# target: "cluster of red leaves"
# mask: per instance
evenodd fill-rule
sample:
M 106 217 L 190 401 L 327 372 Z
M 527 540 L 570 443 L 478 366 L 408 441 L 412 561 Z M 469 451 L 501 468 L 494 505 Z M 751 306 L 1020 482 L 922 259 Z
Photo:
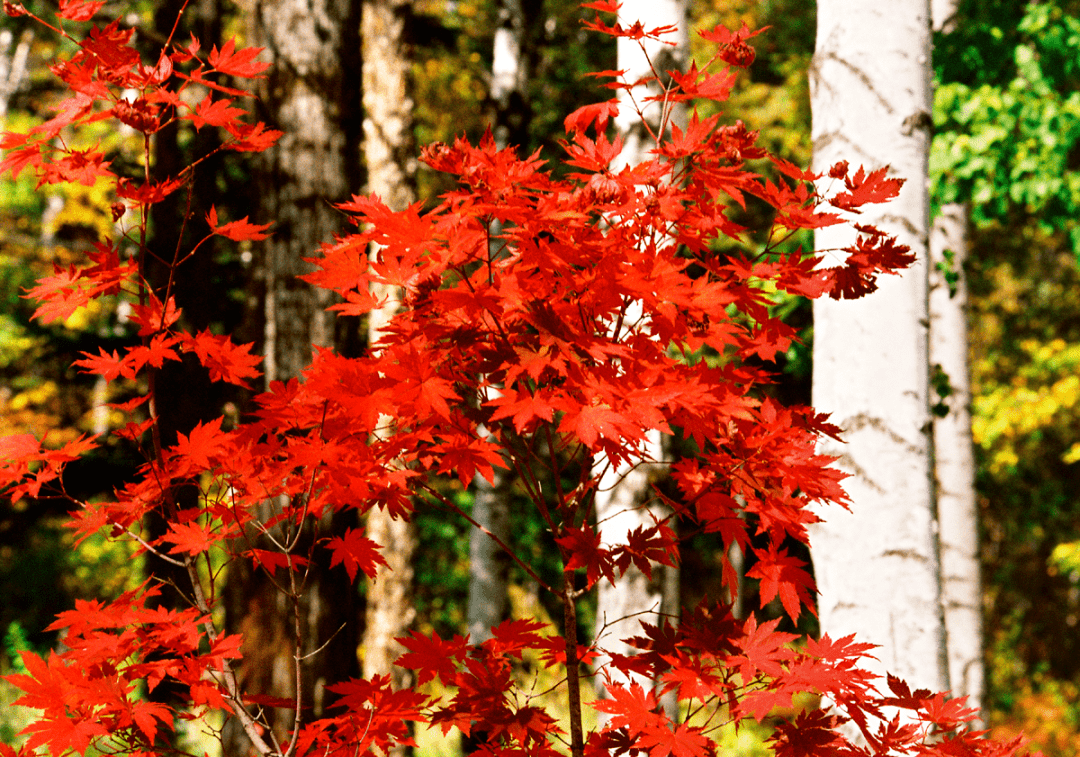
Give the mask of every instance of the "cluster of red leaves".
M 378 197 L 356 197 L 341 206 L 361 230 L 325 244 L 307 281 L 340 294 L 339 313 L 358 316 L 378 307 L 372 284 L 401 288 L 404 303 L 370 356 L 351 359 L 320 349 L 302 379 L 275 384 L 259 398 L 252 418 L 236 428 L 204 422 L 163 450 L 139 399 L 116 407 L 133 418 L 118 434 L 132 440 L 152 439 L 140 474 L 104 503 L 80 503 L 73 524 L 82 537 L 106 527 L 115 535 L 137 534 L 147 513 L 161 512 L 170 523 L 164 535 L 144 545 L 188 567 L 196 607 L 182 612 L 146 609 L 147 590 L 65 614 L 66 650 L 43 661 L 27 656 L 27 674 L 9 679 L 27 693 L 20 702 L 44 710 L 27 747 L 160 753 L 157 731 L 216 707 L 238 717 L 262 755 L 373 754 L 409 740 L 407 720 L 488 734 L 482 754 L 555 754 L 562 734 L 554 719 L 517 688 L 514 668 L 531 649 L 550 667 L 566 666 L 569 686 L 576 686 L 578 666 L 599 659 L 610 697 L 594 705 L 609 716 L 602 730 L 570 740 L 576 756 L 648 752 L 652 757 L 713 755 L 710 732 L 726 719 L 762 718 L 800 692 L 815 692 L 838 706 L 779 725 L 773 740 L 777 755 L 1011 755 L 1018 745 L 991 743 L 966 730 L 963 704 L 892 682 L 882 695 L 859 664 L 869 648 L 848 638 L 797 644 L 773 622 L 735 621 L 728 605 L 702 604 L 676 627 L 644 625 L 633 656 L 604 655 L 600 644 L 551 634 L 537 621 L 506 622 L 481 646 L 414 633 L 399 664 L 452 690 L 447 701 L 434 701 L 417 690 L 394 691 L 385 677 L 330 686 L 342 713 L 310 723 L 301 718 L 289 744 L 266 740 L 230 670 L 240 639 L 218 635 L 193 562 L 215 550 L 273 573 L 306 570 L 311 554 L 294 554 L 292 533 L 342 508 L 407 515 L 424 496 L 456 509 L 431 482 L 440 476 L 492 478 L 496 467 L 514 470 L 559 545 L 568 581 L 559 589 L 573 628 L 574 574 L 582 569 L 587 585 L 678 560 L 678 540 L 671 520 L 632 530 L 624 544 L 604 544 L 591 524 L 595 457 L 618 464 L 640 460 L 646 435 L 657 430 L 692 441 L 696 453 L 671 466 L 680 497 L 663 497 L 678 520 L 748 548 L 752 530 L 769 547 L 757 551 L 763 602 L 777 596 L 793 619 L 812 604 L 813 584 L 803 565 L 780 546 L 788 538 L 804 541 L 814 502 L 844 503 L 839 474 L 814 450 L 817 438 L 838 431 L 809 407 L 782 407 L 757 391 L 773 379 L 763 364 L 790 345 L 795 332 L 772 314 L 772 289 L 805 296 L 858 297 L 874 289 L 877 275 L 899 271 L 912 259 L 893 239 L 869 227 L 840 268 L 820 269 L 813 254 L 741 251 L 741 228 L 727 216 L 749 193 L 774 207 L 778 232 L 840 223 L 839 213 L 896 196 L 900 181 L 837 166 L 829 175 L 845 189 L 827 198 L 813 184 L 822 178 L 775 159 L 777 183 L 751 171 L 746 161 L 768 157 L 746 126 L 697 116 L 659 141 L 652 159 L 613 173 L 609 168 L 622 146 L 607 135 L 616 102 L 583 107 L 566 119 L 565 162 L 577 172 L 555 181 L 538 158 L 497 149 L 492 139 L 432 145 L 421 156 L 431 168 L 456 175 L 460 186 L 433 209 L 392 212 Z M 260 124 L 244 125 L 231 97 L 244 95 L 210 76 L 253 77 L 263 71 L 255 49 L 237 50 L 232 42 L 200 59 L 198 42 L 167 46 L 153 65 L 143 65 L 126 32 L 115 23 L 91 30 L 74 58 L 52 68 L 73 92 L 53 119 L 25 135 L 4 135 L 2 169 L 35 171 L 42 183 L 107 177 L 116 182 L 119 219 L 128 204 L 142 212 L 187 181 L 191 172 L 154 184 L 115 179 L 103 155 L 56 146 L 58 130 L 112 117 L 149 137 L 175 117 L 227 131 L 226 150 L 262 150 L 278 136 Z M 226 337 L 183 332 L 170 294 L 150 291 L 135 264 L 104 242 L 87 267 L 58 271 L 33 290 L 42 320 L 62 317 L 93 297 L 134 297 L 140 344 L 79 360 L 79 367 L 110 380 L 145 375 L 189 351 L 215 380 L 241 384 L 257 375 L 255 357 Z M 14 496 L 37 496 L 90 441 L 50 452 L 28 436 L 3 440 L 0 484 Z M 664 96 L 674 101 L 725 97 L 733 78 L 727 66 L 751 62 L 750 30 L 706 32 L 719 48 L 712 61 L 681 76 Z M 383 562 L 376 545 L 357 531 L 314 543 L 355 579 Z M 166 678 L 195 711 L 137 700 L 135 681 L 155 686 Z M 222 224 L 211 210 L 208 231 L 235 240 L 261 240 L 267 228 L 243 220 Z M 657 704 L 667 690 L 705 718 L 672 723 Z M 196 480 L 204 483 L 197 506 L 181 509 L 171 492 Z M 589 27 L 638 40 L 666 32 L 606 25 L 598 19 Z M 62 1 L 60 18 L 85 21 L 101 6 Z M 277 550 L 250 548 L 252 531 L 276 537 Z M 866 745 L 852 743 L 838 726 L 853 721 Z M 534 471 L 547 466 L 560 486 L 543 488 Z M 198 85 L 208 92 L 202 99 L 181 93 Z
M 218 636 L 205 648 L 201 627 L 210 621 L 195 609 L 177 610 L 145 606 L 158 592 L 154 588 L 126 593 L 109 604 L 79 600 L 74 610 L 61 613 L 48 630 L 63 630 L 65 650 L 44 660 L 32 653 L 21 654 L 26 673 L 7 677 L 25 693 L 18 703 L 41 710 L 43 715 L 23 732 L 29 737 L 22 749 L 32 750 L 45 744 L 52 754 L 85 753 L 92 744 L 113 744 L 150 753 L 158 743 L 158 729 L 174 730 L 176 718 L 195 719 L 207 708 L 225 708 L 218 681 L 225 660 L 239 657 L 240 636 Z M 167 679 L 184 685 L 196 710 L 178 714 L 169 707 L 146 699 L 145 695 Z

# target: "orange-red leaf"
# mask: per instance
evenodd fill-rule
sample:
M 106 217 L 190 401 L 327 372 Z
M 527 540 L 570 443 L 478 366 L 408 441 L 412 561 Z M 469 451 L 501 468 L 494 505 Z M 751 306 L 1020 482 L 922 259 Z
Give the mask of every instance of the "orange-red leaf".
M 187 436 L 181 433 L 177 433 L 177 442 L 170 450 L 173 456 L 185 459 L 194 470 L 205 470 L 211 468 L 211 458 L 221 450 L 223 439 L 221 429 L 223 418 L 219 417 L 206 423 L 198 423 Z
M 194 521 L 187 523 L 170 523 L 168 530 L 162 537 L 162 541 L 176 545 L 168 551 L 172 554 L 185 553 L 193 555 L 198 555 L 207 551 L 222 539 L 214 532 L 214 528 L 211 524 Z
M 208 94 L 197 106 L 194 112 L 184 117 L 191 120 L 197 130 L 206 125 L 222 127 L 234 121 L 247 113 L 243 109 L 231 107 L 232 100 L 225 99 L 215 100 Z
M 328 542 L 328 547 L 332 552 L 330 567 L 343 564 L 351 580 L 355 581 L 358 571 L 370 578 L 374 578 L 377 570 L 377 565 L 388 565 L 379 552 L 380 546 L 375 542 L 365 537 L 361 528 L 348 529 L 344 537 L 334 537 Z
M 253 241 L 261 241 L 268 237 L 266 231 L 272 224 L 257 225 L 249 222 L 247 216 L 239 220 L 224 224 L 219 226 L 216 207 L 212 206 L 206 218 L 214 234 L 224 236 L 234 241 L 248 240 Z
M 445 684 L 451 684 L 458 665 L 463 661 L 468 650 L 468 645 L 465 638 L 459 635 L 445 641 L 434 631 L 428 637 L 415 631 L 410 631 L 410 635 L 395 640 L 408 651 L 397 659 L 396 666 L 417 671 L 417 684 L 421 685 L 437 677 Z
M 235 345 L 227 335 L 214 335 L 207 328 L 196 335 L 186 334 L 181 335 L 181 349 L 186 352 L 194 352 L 209 373 L 212 381 L 223 381 L 247 388 L 249 385 L 246 379 L 259 377 L 261 373 L 257 368 L 262 358 L 251 353 L 252 343 Z
M 66 20 L 77 21 L 82 22 L 91 20 L 104 5 L 105 0 L 60 0 L 59 7 L 58 16 Z
M 225 43 L 220 51 L 214 46 L 208 58 L 209 65 L 221 73 L 243 78 L 263 78 L 259 75 L 271 65 L 266 62 L 260 62 L 253 59 L 262 52 L 263 48 L 250 48 L 235 50 L 235 36 Z

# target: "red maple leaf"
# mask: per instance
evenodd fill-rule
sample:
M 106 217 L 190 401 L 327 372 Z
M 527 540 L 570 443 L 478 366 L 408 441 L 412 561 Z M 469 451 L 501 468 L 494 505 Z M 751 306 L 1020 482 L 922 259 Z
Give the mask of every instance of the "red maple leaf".
M 150 205 L 160 202 L 184 185 L 184 179 L 173 178 L 144 184 L 134 184 L 132 180 L 122 176 L 117 182 L 117 197 L 123 200 L 130 200 L 139 205 L 144 204 Z
M 206 423 L 198 423 L 186 437 L 183 433 L 177 433 L 177 442 L 171 449 L 172 455 L 177 458 L 183 458 L 193 470 L 205 470 L 212 467 L 211 459 L 222 450 L 223 434 L 221 430 L 223 418 L 219 417 Z
M 488 404 L 496 408 L 491 417 L 492 421 L 498 420 L 512 416 L 514 427 L 518 434 L 528 432 L 537 422 L 549 421 L 553 419 L 555 408 L 550 401 L 550 392 L 538 391 L 532 393 L 528 389 L 518 392 L 507 392 L 492 400 Z
M 91 20 L 105 4 L 105 0 L 60 0 L 59 7 L 58 16 L 66 20 L 82 22 Z
M 421 685 L 437 677 L 445 684 L 452 684 L 458 665 L 465 659 L 468 649 L 468 643 L 464 637 L 457 635 L 448 640 L 444 640 L 434 631 L 428 637 L 415 631 L 410 631 L 410 637 L 399 637 L 396 641 L 409 651 L 399 657 L 395 662 L 396 666 L 417 671 L 417 684 Z
M 843 721 L 838 715 L 817 709 L 799 713 L 794 721 L 779 719 L 774 734 L 769 738 L 778 757 L 801 757 L 805 755 L 856 754 L 847 741 L 837 730 Z
M 774 677 L 781 675 L 784 671 L 783 664 L 792 659 L 793 653 L 785 646 L 798 637 L 793 634 L 775 631 L 779 621 L 779 617 L 759 625 L 752 614 L 744 624 L 744 637 L 740 643 L 741 652 L 727 657 L 727 664 L 738 670 L 745 684 L 749 684 L 760 674 Z
M 623 416 L 606 403 L 598 402 L 585 404 L 570 401 L 559 404 L 564 411 L 558 430 L 563 433 L 573 433 L 588 449 L 596 449 L 597 439 L 601 437 L 615 441 L 619 439 Z
M 150 701 L 136 701 L 131 704 L 131 716 L 136 726 L 149 743 L 153 743 L 156 739 L 159 726 L 163 726 L 171 731 L 174 721 L 172 709 L 163 704 Z
M 587 9 L 591 9 L 603 12 L 608 12 L 617 13 L 620 8 L 622 3 L 611 0 L 597 0 L 593 2 L 582 3 L 580 7 Z
M 136 441 L 154 424 L 156 419 L 152 417 L 139 422 L 130 421 L 126 423 L 124 428 L 115 430 L 116 435 L 131 441 Z
M 673 724 L 668 721 L 657 726 L 645 730 L 635 744 L 637 748 L 649 750 L 650 757 L 700 757 L 709 753 L 710 741 L 703 733 L 700 728 L 686 723 Z
M 492 638 L 485 642 L 485 647 L 496 655 L 511 655 L 520 659 L 524 650 L 538 647 L 543 639 L 538 633 L 548 627 L 544 623 L 531 619 L 524 618 L 504 621 L 491 629 L 492 633 Z
M 195 111 L 183 117 L 191 120 L 197 130 L 206 125 L 221 127 L 233 122 L 240 116 L 246 115 L 246 111 L 240 108 L 231 107 L 232 100 L 224 99 L 214 100 L 209 94 L 196 106 Z
M 760 724 L 775 708 L 791 708 L 793 701 L 793 691 L 771 686 L 762 689 L 755 689 L 746 694 L 739 703 L 739 712 L 741 716 L 748 716 L 753 718 Z
M 611 99 L 606 101 L 581 107 L 573 112 L 564 119 L 564 127 L 567 133 L 581 132 L 593 124 L 599 133 L 605 129 L 609 120 L 617 116 L 619 111 L 617 99 Z
M 221 536 L 216 533 L 212 524 L 194 521 L 187 523 L 170 523 L 168 531 L 161 537 L 162 541 L 176 545 L 169 550 L 170 554 L 186 553 L 193 555 L 198 555 L 206 552 L 221 540 Z
M 36 456 L 40 448 L 37 438 L 32 434 L 17 434 L 0 437 L 0 460 L 11 461 L 30 456 Z
M 673 97 L 673 101 L 684 101 L 700 98 L 705 98 L 720 101 L 727 100 L 738 76 L 728 68 L 716 74 L 698 70 L 696 62 L 692 62 L 690 70 L 684 74 L 677 71 L 669 71 L 674 81 L 678 83 L 680 92 Z M 680 154 L 690 154 L 701 150 L 706 145 L 717 117 L 710 117 L 707 121 L 691 125 L 685 134 L 673 133 L 671 143 L 672 150 L 670 153 L 665 150 L 664 154 L 674 157 Z M 700 130 L 707 125 L 708 131 Z
M 759 561 L 747 572 L 747 576 L 761 579 L 760 586 L 761 601 L 763 606 L 779 595 L 786 612 L 793 621 L 798 619 L 804 604 L 813 614 L 814 608 L 812 593 L 815 589 L 813 581 L 809 574 L 804 568 L 805 562 L 788 555 L 786 549 L 779 549 L 775 543 L 766 550 L 753 549 Z
M 150 292 L 145 305 L 133 304 L 131 320 L 140 326 L 138 336 L 147 336 L 169 328 L 180 318 L 181 311 L 176 305 L 175 298 L 169 297 L 167 303 L 163 304 L 158 297 Z
M 830 204 L 839 209 L 855 212 L 864 204 L 885 202 L 897 196 L 905 180 L 900 178 L 887 178 L 888 165 L 866 174 L 863 168 L 859 168 L 854 177 L 845 178 L 845 183 L 848 191 L 840 193 L 830 200 Z
M 310 561 L 303 556 L 276 551 L 253 548 L 241 553 L 245 556 L 249 557 L 256 567 L 261 567 L 272 574 L 279 568 L 285 568 L 289 570 L 297 570 L 308 565 Z
M 667 523 L 659 523 L 650 527 L 638 526 L 627 534 L 625 544 L 618 545 L 611 551 L 619 570 L 625 572 L 631 563 L 644 573 L 648 580 L 652 580 L 652 569 L 654 563 L 675 567 L 677 563 L 678 548 L 675 534 Z
M 371 579 L 376 575 L 378 565 L 387 566 L 386 562 L 379 552 L 380 545 L 364 536 L 361 528 L 348 529 L 343 537 L 333 537 L 327 544 L 332 553 L 330 565 L 333 567 L 339 564 L 343 564 L 351 580 L 355 580 L 358 570 Z
M 211 380 L 228 382 L 248 389 L 250 384 L 244 379 L 260 377 L 261 373 L 256 367 L 261 361 L 260 357 L 251 353 L 252 344 L 235 345 L 228 336 L 212 334 L 207 328 L 195 335 L 184 333 L 180 338 L 181 349 L 186 352 L 194 352 L 209 373 Z
M 614 727 L 629 726 L 632 734 L 640 731 L 648 726 L 656 723 L 661 717 L 655 712 L 659 704 L 653 691 L 646 691 L 638 682 L 627 686 L 616 684 L 610 684 L 605 687 L 606 697 L 599 699 L 591 704 L 594 709 L 611 715 L 610 724 Z
M 23 297 L 36 300 L 39 304 L 32 317 L 46 324 L 69 317 L 77 308 L 87 304 L 91 295 L 82 287 L 82 274 L 76 266 L 70 265 L 66 269 L 54 263 L 54 275 L 40 278 L 35 286 L 28 290 Z
M 439 458 L 438 472 L 456 474 L 465 488 L 471 483 L 477 473 L 490 483 L 494 483 L 494 465 L 504 469 L 507 467 L 499 448 L 487 440 L 473 438 L 464 443 L 455 440 L 451 443 L 433 445 L 432 450 Z
M 86 352 L 80 353 L 86 356 L 84 359 L 73 361 L 74 366 L 86 369 L 85 372 L 102 376 L 107 381 L 112 381 L 125 372 L 124 361 L 120 356 L 117 350 L 113 350 L 111 354 L 106 352 L 103 348 L 99 347 L 99 355 L 95 356 Z
M 17 178 L 23 169 L 40 165 L 42 161 L 41 146 L 40 141 L 29 145 L 21 146 L 16 149 L 5 149 L 4 159 L 0 161 L 0 172 L 11 170 L 12 179 Z M 12 144 L 13 138 L 20 137 L 25 141 L 25 135 L 5 134 L 3 142 L 0 142 L 0 148 L 7 144 Z
M 129 378 L 133 378 L 147 365 L 157 368 L 161 368 L 165 360 L 179 361 L 180 357 L 173 348 L 180 342 L 180 337 L 167 333 L 158 333 L 153 336 L 148 345 L 135 347 L 130 350 L 124 361 L 125 370 L 121 373 Z
M 226 143 L 225 147 L 234 151 L 247 152 L 259 152 L 269 149 L 284 133 L 280 131 L 268 129 L 261 122 L 250 125 L 237 122 L 226 124 L 226 129 L 233 135 L 234 141 Z
M 566 665 L 566 640 L 560 636 L 547 636 L 542 638 L 534 644 L 534 648 L 541 652 L 541 658 L 547 666 Z M 578 661 L 583 665 L 592 665 L 597 658 L 599 653 L 594 647 L 577 646 L 577 653 Z
M 603 576 L 610 581 L 615 582 L 614 562 L 609 550 L 601 548 L 600 535 L 590 523 L 579 527 L 567 527 L 563 535 L 554 540 L 568 557 L 564 570 L 569 571 L 585 568 L 587 587 L 591 588 Z
M 246 216 L 242 219 L 219 226 L 216 207 L 212 206 L 206 217 L 207 221 L 211 228 L 213 234 L 222 235 L 234 241 L 241 241 L 245 240 L 260 241 L 267 238 L 268 234 L 264 233 L 272 224 L 259 225 L 251 224 Z
M 263 48 L 248 48 L 237 51 L 235 47 L 235 37 L 227 41 L 219 51 L 216 44 L 212 49 L 208 59 L 210 66 L 219 72 L 242 78 L 264 78 L 259 75 L 268 68 L 270 63 L 255 61 L 254 58 L 262 52 Z

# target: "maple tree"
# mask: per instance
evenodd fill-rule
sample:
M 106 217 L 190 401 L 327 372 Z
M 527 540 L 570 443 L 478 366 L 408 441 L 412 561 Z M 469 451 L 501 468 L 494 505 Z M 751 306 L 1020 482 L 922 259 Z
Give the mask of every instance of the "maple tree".
M 813 579 L 783 545 L 788 538 L 806 542 L 811 502 L 845 503 L 841 477 L 814 445 L 839 430 L 809 407 L 784 407 L 759 390 L 774 380 L 766 364 L 789 345 L 795 332 L 773 315 L 771 291 L 849 299 L 872 293 L 879 275 L 898 272 L 912 261 L 907 249 L 869 225 L 838 267 L 817 268 L 822 252 L 781 251 L 790 231 L 842 223 L 841 213 L 895 197 L 901 181 L 838 164 L 824 177 L 767 155 L 746 125 L 692 115 L 686 126 L 653 133 L 653 158 L 616 172 L 609 169 L 622 144 L 608 135 L 615 100 L 582 107 L 565 119 L 566 179 L 552 179 L 538 154 L 522 157 L 491 138 L 427 146 L 421 160 L 459 182 L 435 207 L 392 211 L 377 197 L 357 196 L 339 206 L 358 228 L 323 245 L 307 282 L 338 293 L 337 313 L 360 317 L 382 303 L 371 292 L 399 287 L 402 304 L 368 357 L 350 358 L 319 348 L 302 378 L 273 383 L 241 424 L 206 421 L 165 447 L 156 425 L 155 371 L 186 353 L 196 356 L 212 380 L 244 386 L 258 375 L 256 356 L 224 335 L 183 332 L 170 288 L 197 250 L 150 250 L 146 244 L 148 208 L 189 184 L 202 159 L 167 181 L 150 182 L 152 134 L 174 118 L 225 131 L 221 150 L 264 150 L 279 134 L 242 118 L 244 92 L 229 81 L 260 76 L 259 49 L 215 48 L 204 58 L 198 41 L 167 42 L 154 63 L 144 63 L 130 44 L 133 32 L 114 22 L 76 39 L 66 27 L 93 19 L 103 2 L 62 0 L 53 26 L 80 50 L 51 69 L 72 90 L 54 118 L 25 134 L 4 134 L 1 170 L 34 171 L 41 183 L 104 180 L 116 183 L 115 217 L 139 246 L 135 259 L 123 260 L 113 240 L 101 240 L 84 267 L 59 268 L 32 290 L 41 320 L 61 319 L 95 297 L 128 301 L 140 341 L 125 349 L 86 355 L 77 366 L 108 379 L 137 379 L 141 394 L 112 408 L 130 419 L 114 433 L 138 444 L 147 457 L 138 475 L 103 502 L 73 501 L 72 527 L 82 539 L 105 528 L 187 571 L 190 608 L 152 606 L 157 587 L 147 584 L 110 602 L 81 602 L 52 626 L 65 631 L 64 648 L 44 658 L 24 652 L 25 673 L 8 677 L 24 693 L 20 703 L 42 710 L 21 748 L 0 745 L 3 757 L 88 751 L 151 755 L 177 751 L 162 735 L 216 710 L 238 720 L 259 756 L 375 754 L 411 740 L 408 722 L 485 734 L 478 754 L 707 756 L 716 753 L 709 734 L 726 722 L 765 716 L 807 691 L 832 703 L 778 723 L 770 743 L 777 755 L 1013 755 L 1021 743 L 989 741 L 964 726 L 974 716 L 963 701 L 876 678 L 859 666 L 873 648 L 850 637 L 799 640 L 772 621 L 736 620 L 727 602 L 706 599 L 673 622 L 642 624 L 633 655 L 600 654 L 605 640 L 578 638 L 577 610 L 585 592 L 634 566 L 649 575 L 656 563 L 678 563 L 680 530 L 712 532 L 747 549 L 754 535 L 763 603 L 778 597 L 791 619 L 813 609 Z M 249 559 L 297 609 L 314 550 L 325 550 L 350 579 L 373 575 L 383 558 L 361 531 L 301 541 L 332 511 L 383 509 L 404 518 L 416 507 L 439 506 L 468 519 L 438 479 L 493 478 L 498 468 L 515 474 L 559 547 L 564 581 L 548 584 L 522 556 L 499 544 L 538 584 L 560 599 L 565 615 L 555 628 L 533 620 L 504 621 L 483 644 L 413 632 L 397 665 L 417 671 L 417 687 L 395 691 L 387 675 L 332 684 L 336 715 L 311 720 L 305 703 L 244 692 L 234 672 L 244 639 L 222 633 L 214 617 L 220 564 Z M 673 515 L 630 532 L 625 543 L 604 543 L 592 519 L 599 461 L 639 464 L 649 431 L 677 436 L 694 452 L 667 464 L 680 497 L 657 493 Z M 27 434 L 0 439 L 0 484 L 10 498 L 64 497 L 63 467 L 96 444 L 85 437 L 56 448 Z M 726 98 L 736 69 L 752 63 L 751 30 L 718 27 L 701 35 L 717 47 L 712 59 L 673 79 L 658 97 L 670 103 Z M 143 135 L 142 177 L 118 176 L 106 155 L 68 143 L 81 125 L 111 118 Z M 559 687 L 570 713 L 568 734 L 514 673 L 528 651 L 564 675 Z M 718 252 L 718 240 L 739 241 L 744 230 L 727 216 L 751 196 L 776 208 L 773 232 L 762 251 Z M 613 2 L 592 2 L 591 30 L 633 40 L 662 37 L 667 30 L 607 24 L 599 14 L 618 10 Z M 584 733 L 581 677 L 606 680 L 608 697 L 591 705 L 608 716 L 603 727 Z M 257 241 L 271 230 L 246 218 L 224 223 L 210 210 L 205 235 Z M 267 728 L 261 712 L 268 706 L 296 711 L 288 734 Z M 152 256 L 170 265 L 167 283 L 154 290 L 142 272 Z M 146 539 L 140 524 L 153 511 L 169 524 L 161 537 Z M 658 702 L 673 690 L 687 716 L 672 721 Z M 142 697 L 167 680 L 179 699 L 162 704 Z M 749 169 L 747 161 L 768 159 L 781 177 L 773 181 Z M 175 491 L 195 481 L 201 493 L 195 506 L 180 503 Z M 448 694 L 435 697 L 422 686 L 437 679 Z M 734 593 L 738 578 L 726 564 L 723 582 Z M 296 638 L 295 675 L 306 664 Z M 612 88 L 633 86 L 612 71 Z M 8 1 L 9 15 L 28 11 Z

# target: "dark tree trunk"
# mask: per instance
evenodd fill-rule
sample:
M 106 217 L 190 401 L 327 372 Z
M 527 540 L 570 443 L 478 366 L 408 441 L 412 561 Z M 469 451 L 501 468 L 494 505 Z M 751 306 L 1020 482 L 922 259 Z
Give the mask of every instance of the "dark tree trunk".
M 303 260 L 343 230 L 343 217 L 332 205 L 345 201 L 361 187 L 359 155 L 360 95 L 355 73 L 359 68 L 359 0 L 262 0 L 252 10 L 251 44 L 266 48 L 263 57 L 273 63 L 258 88 L 259 119 L 284 133 L 281 139 L 257 161 L 254 180 L 259 206 L 255 213 L 260 222 L 274 221 L 273 236 L 260 248 L 252 298 L 261 314 L 265 383 L 298 377 L 311 360 L 313 345 L 332 346 L 337 340 L 335 318 L 324 309 L 330 304 L 329 294 L 296 279 L 311 269 Z M 339 534 L 358 523 L 353 513 L 345 512 L 317 523 L 307 523 L 295 552 L 313 558 L 301 591 L 295 598 L 282 594 L 263 571 L 254 569 L 248 560 L 229 564 L 225 593 L 228 631 L 245 633 L 244 658 L 238 670 L 245 691 L 300 702 L 304 720 L 323 716 L 325 686 L 360 674 L 357 654 L 360 610 L 357 593 L 343 568 L 330 569 L 323 550 L 311 550 L 317 539 Z M 230 724 L 224 734 L 224 752 L 230 757 L 249 753 L 250 746 L 240 727 Z M 272 718 L 274 739 L 283 744 L 294 725 L 296 712 L 279 707 Z M 266 502 L 267 513 L 283 503 Z
M 208 283 L 213 277 L 216 240 L 210 240 L 193 256 L 184 262 L 179 276 L 170 275 L 175 261 L 190 249 L 193 233 L 184 234 L 186 216 L 202 218 L 214 199 L 214 178 L 221 169 L 221 156 L 214 156 L 204 162 L 193 176 L 192 185 L 174 193 L 153 207 L 144 273 L 153 290 L 163 302 L 171 295 L 182 312 L 182 327 L 192 332 L 207 328 L 220 312 Z M 188 434 L 199 423 L 220 415 L 222 401 L 205 370 L 191 354 L 178 362 L 168 361 L 153 374 L 155 410 L 162 446 L 175 445 L 178 433 Z M 178 176 L 194 157 L 212 152 L 220 142 L 214 129 L 201 129 L 186 146 L 182 146 L 180 122 L 172 122 L 153 136 L 151 172 L 154 182 Z M 181 567 L 148 553 L 145 570 L 162 592 L 156 601 L 167 607 L 187 606 L 190 593 L 187 572 Z M 178 33 L 181 38 L 191 32 L 208 46 L 220 41 L 220 5 L 218 0 L 201 0 L 186 9 Z M 167 0 L 154 8 L 154 39 L 148 43 L 156 49 L 167 39 L 183 6 L 182 0 Z M 163 506 L 169 510 L 194 508 L 199 505 L 196 482 L 174 485 L 163 499 Z M 146 539 L 152 541 L 164 534 L 171 512 L 151 512 L 144 521 Z M 153 691 L 153 698 L 166 702 L 172 695 L 167 682 Z

